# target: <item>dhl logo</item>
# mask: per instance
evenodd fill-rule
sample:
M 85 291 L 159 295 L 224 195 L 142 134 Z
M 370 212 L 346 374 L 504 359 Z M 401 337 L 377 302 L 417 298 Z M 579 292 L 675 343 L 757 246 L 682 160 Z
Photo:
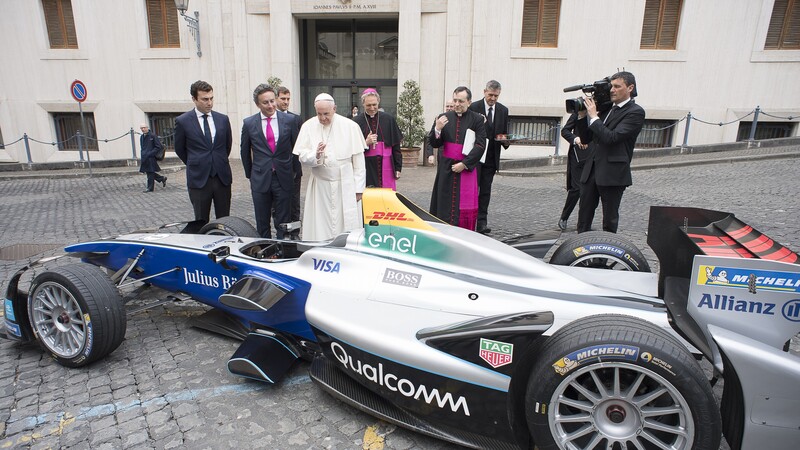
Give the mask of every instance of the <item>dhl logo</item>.
M 405 213 L 375 211 L 370 219 L 373 220 L 399 221 L 407 221 L 411 222 L 415 220 L 410 217 L 406 217 Z

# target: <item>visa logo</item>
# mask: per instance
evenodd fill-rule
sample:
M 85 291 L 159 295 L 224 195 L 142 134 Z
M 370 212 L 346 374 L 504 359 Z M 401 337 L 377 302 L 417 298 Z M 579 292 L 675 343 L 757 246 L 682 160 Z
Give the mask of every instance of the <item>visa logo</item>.
M 313 262 L 313 266 L 314 270 L 323 272 L 332 273 L 340 273 L 340 263 L 332 261 L 321 259 L 312 258 Z

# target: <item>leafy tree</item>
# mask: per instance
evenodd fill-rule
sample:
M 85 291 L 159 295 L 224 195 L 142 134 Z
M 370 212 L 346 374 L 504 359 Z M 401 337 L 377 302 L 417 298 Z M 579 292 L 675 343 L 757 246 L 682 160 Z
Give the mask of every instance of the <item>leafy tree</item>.
M 407 80 L 403 85 L 403 90 L 399 96 L 397 108 L 397 119 L 398 125 L 404 137 L 402 144 L 403 147 L 420 147 L 425 137 L 425 128 L 424 123 L 423 108 L 421 104 L 421 93 L 419 85 L 415 80 Z

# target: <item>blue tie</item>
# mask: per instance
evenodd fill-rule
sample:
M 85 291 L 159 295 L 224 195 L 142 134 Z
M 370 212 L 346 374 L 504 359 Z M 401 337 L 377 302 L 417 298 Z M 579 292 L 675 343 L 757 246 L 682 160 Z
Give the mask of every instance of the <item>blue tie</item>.
M 202 116 L 203 118 L 204 136 L 207 143 L 210 148 L 212 145 L 212 136 L 208 120 L 208 114 L 203 114 Z

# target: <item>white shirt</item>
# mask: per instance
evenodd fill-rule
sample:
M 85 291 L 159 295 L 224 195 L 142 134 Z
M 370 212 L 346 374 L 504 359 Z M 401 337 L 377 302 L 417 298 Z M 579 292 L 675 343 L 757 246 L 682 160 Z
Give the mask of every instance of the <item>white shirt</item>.
M 272 120 L 269 122 L 274 134 L 275 142 L 277 144 L 279 136 L 279 129 L 277 121 L 277 110 L 271 117 Z M 266 137 L 267 116 L 260 112 L 261 122 L 262 134 Z
M 215 126 L 211 112 L 207 114 L 208 121 L 211 132 L 212 138 L 212 142 L 214 141 L 216 134 L 216 130 Z M 200 128 L 204 134 L 204 124 L 203 113 L 195 108 L 195 110 Z
M 619 108 L 621 108 L 628 103 L 631 99 L 631 97 L 629 97 L 629 98 L 619 103 L 614 105 L 615 106 Z M 589 125 L 590 125 L 595 122 L 594 121 L 599 119 L 599 117 L 595 117 L 595 118 L 589 120 Z M 608 116 L 607 114 L 603 122 L 604 124 L 606 118 L 607 120 Z

